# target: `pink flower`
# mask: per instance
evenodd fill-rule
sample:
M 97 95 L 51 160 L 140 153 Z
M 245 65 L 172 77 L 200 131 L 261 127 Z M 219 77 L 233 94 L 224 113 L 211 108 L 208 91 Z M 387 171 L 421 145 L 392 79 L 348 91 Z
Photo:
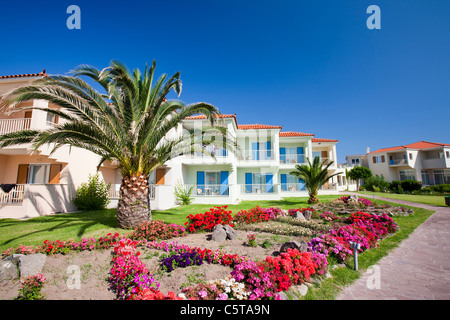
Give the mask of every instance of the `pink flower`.
M 207 296 L 207 292 L 203 290 L 199 292 L 199 296 L 202 298 L 205 298 Z

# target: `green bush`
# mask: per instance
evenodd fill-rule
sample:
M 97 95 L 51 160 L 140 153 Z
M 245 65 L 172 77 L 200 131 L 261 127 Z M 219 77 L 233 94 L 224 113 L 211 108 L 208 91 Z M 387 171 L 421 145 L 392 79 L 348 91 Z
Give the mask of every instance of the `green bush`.
M 177 184 L 174 189 L 174 194 L 178 202 L 184 205 L 188 205 L 192 203 L 193 197 L 191 197 L 193 186 L 188 189 L 187 188 L 187 187 L 182 184 L 180 180 L 178 180 Z
M 110 201 L 110 190 L 111 184 L 107 184 L 100 178 L 98 172 L 94 175 L 89 175 L 87 183 L 82 183 L 77 189 L 75 198 L 72 200 L 75 206 L 77 206 L 81 210 L 100 210 L 106 208 Z
M 392 192 L 401 194 L 404 193 L 410 193 L 414 192 L 417 193 L 417 191 L 421 190 L 422 186 L 422 182 L 421 182 L 414 180 L 406 180 L 402 181 L 393 181 L 390 183 L 389 190 Z
M 367 178 L 365 181 L 364 188 L 369 191 L 377 192 L 382 191 L 380 192 L 385 192 L 389 189 L 390 183 L 384 180 L 384 178 L 380 176 L 374 176 Z
M 442 184 L 438 185 L 434 185 L 428 186 L 422 189 L 423 193 L 433 193 L 442 194 L 446 194 L 450 193 L 450 184 Z

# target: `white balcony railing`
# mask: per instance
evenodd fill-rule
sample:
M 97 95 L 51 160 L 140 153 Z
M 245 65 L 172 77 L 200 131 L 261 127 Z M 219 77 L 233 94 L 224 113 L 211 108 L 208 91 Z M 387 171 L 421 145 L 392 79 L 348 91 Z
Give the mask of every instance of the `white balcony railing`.
M 275 153 L 273 149 L 261 149 L 257 150 L 245 150 L 243 153 L 244 157 L 244 161 L 261 161 L 274 160 L 275 158 Z
M 30 128 L 31 118 L 20 118 L 18 119 L 0 119 L 0 135 L 19 131 L 28 129 Z
M 199 152 L 195 152 L 190 154 L 184 154 L 185 157 L 196 158 L 212 158 L 212 156 L 213 154 L 215 158 L 224 158 L 228 156 L 228 150 L 224 149 L 215 149 L 213 150 L 209 150 L 204 153 Z
M 191 190 L 191 195 L 195 197 L 200 196 L 229 196 L 230 192 L 230 186 L 225 184 L 204 185 L 192 184 L 186 184 L 185 187 L 187 191 Z
M 390 165 L 404 165 L 408 164 L 407 160 L 403 158 L 404 159 L 391 159 L 389 162 Z
M 265 184 L 241 184 L 241 193 L 244 194 L 269 194 L 278 193 L 278 187 L 277 185 Z
M 11 190 L 8 193 L 4 192 L 0 187 L 0 204 L 21 204 L 23 201 L 24 192 L 25 186 L 24 184 L 21 184 L 17 185 Z
M 296 183 L 281 183 L 281 191 L 284 192 L 294 192 L 305 191 L 306 189 L 304 184 Z
M 302 164 L 307 162 L 307 156 L 304 154 L 287 154 L 281 155 L 280 153 L 280 164 Z
M 120 188 L 121 184 L 111 184 L 110 193 L 110 198 L 116 199 L 120 198 Z M 156 199 L 155 198 L 155 186 L 154 184 L 150 184 L 149 186 L 150 198 L 152 200 Z

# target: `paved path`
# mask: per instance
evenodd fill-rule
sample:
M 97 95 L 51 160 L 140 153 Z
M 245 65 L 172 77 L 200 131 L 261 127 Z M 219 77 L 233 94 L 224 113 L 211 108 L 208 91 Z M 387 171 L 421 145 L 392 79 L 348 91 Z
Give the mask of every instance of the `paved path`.
M 450 300 L 450 207 L 442 207 L 416 203 L 380 197 L 375 197 L 378 199 L 437 211 L 430 217 L 396 248 L 378 262 L 374 269 L 365 273 L 352 285 L 345 288 L 337 298 L 339 300 Z M 376 271 L 379 271 L 379 288 L 374 288 L 376 284 Z

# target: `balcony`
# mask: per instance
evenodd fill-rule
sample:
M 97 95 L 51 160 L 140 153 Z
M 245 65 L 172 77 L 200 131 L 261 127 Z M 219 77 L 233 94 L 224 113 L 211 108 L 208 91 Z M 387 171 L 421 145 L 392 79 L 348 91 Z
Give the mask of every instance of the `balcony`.
M 278 193 L 278 190 L 277 185 L 265 184 L 241 184 L 240 186 L 241 194 L 271 194 Z
M 423 159 L 422 162 L 422 168 L 425 169 L 443 169 L 448 168 L 446 162 L 444 158 L 432 158 L 430 159 Z
M 280 164 L 303 164 L 307 162 L 307 156 L 304 154 L 283 154 L 285 155 L 280 155 Z
M 243 151 L 244 161 L 270 161 L 275 160 L 275 154 L 273 149 L 260 149 L 258 150 L 247 150 Z
M 191 190 L 191 195 L 195 197 L 210 197 L 225 196 L 229 196 L 230 190 L 230 186 L 226 184 L 207 185 L 189 184 L 185 186 L 187 191 Z
M 408 165 L 408 161 L 404 158 L 400 158 L 402 159 L 396 158 L 398 159 L 390 159 L 389 161 L 389 165 L 392 166 L 403 166 Z
M 305 191 L 306 189 L 304 184 L 296 183 L 282 183 L 281 186 L 281 191 L 284 192 L 296 192 Z
M 0 119 L 0 135 L 19 131 L 28 129 L 30 128 L 31 118 L 19 118 L 17 119 Z
M 25 185 L 24 184 L 20 184 L 18 185 L 17 185 L 7 193 L 5 193 L 1 188 L 0 191 L 0 204 L 22 204 L 24 196 Z
M 209 150 L 204 153 L 198 152 L 196 152 L 188 154 L 184 154 L 184 157 L 191 158 L 197 158 L 195 159 L 204 158 L 212 158 L 212 156 L 213 154 L 215 158 L 224 158 L 228 157 L 228 150 L 220 148 L 219 149 Z

